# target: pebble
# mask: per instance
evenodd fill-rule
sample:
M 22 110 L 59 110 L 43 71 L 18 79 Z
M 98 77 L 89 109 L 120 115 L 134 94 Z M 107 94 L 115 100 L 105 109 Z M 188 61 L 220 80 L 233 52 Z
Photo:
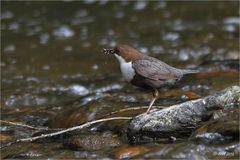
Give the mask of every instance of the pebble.
M 148 151 L 148 149 L 142 146 L 132 146 L 128 147 L 124 147 L 120 148 L 113 152 L 113 154 L 112 154 L 114 158 L 120 159 L 131 158 L 138 155 L 142 154 Z

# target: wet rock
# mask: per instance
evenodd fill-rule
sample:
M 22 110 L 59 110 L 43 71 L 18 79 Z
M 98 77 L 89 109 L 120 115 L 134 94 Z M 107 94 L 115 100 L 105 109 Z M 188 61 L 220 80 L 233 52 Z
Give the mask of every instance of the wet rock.
M 75 136 L 68 139 L 64 144 L 64 146 L 65 146 L 72 149 L 76 149 L 92 150 L 98 150 L 113 147 L 119 146 L 121 143 L 122 142 L 118 139 L 113 137 L 107 137 L 96 135 L 81 135 L 79 136 Z
M 205 122 L 211 117 L 213 110 L 222 109 L 226 106 L 230 104 L 239 104 L 240 96 L 240 86 L 234 86 L 226 89 L 219 93 L 195 100 L 186 102 L 168 107 L 161 110 L 153 110 L 149 113 L 142 114 L 134 118 L 129 125 L 128 130 L 128 134 L 129 140 L 133 143 L 138 143 L 147 138 L 144 137 L 155 138 L 169 138 L 173 139 L 178 138 L 182 138 L 190 136 L 194 129 L 200 125 L 200 123 Z
M 148 149 L 146 147 L 142 146 L 134 146 L 130 147 L 125 147 L 119 148 L 115 151 L 112 154 L 114 158 L 120 159 L 131 158 L 138 155 L 142 154 L 148 151 Z
M 230 111 L 224 111 L 227 112 L 224 116 L 218 118 L 213 120 L 211 120 L 204 125 L 198 129 L 192 134 L 191 139 L 197 140 L 198 141 L 212 143 L 217 143 L 232 140 L 238 140 L 239 138 L 239 109 L 235 109 Z

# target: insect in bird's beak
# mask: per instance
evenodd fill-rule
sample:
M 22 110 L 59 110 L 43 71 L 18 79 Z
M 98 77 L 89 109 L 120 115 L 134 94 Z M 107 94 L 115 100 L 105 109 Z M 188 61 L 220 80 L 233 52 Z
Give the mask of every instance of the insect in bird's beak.
M 114 54 L 114 49 L 109 49 L 103 48 L 102 51 L 104 53 L 107 55 L 112 54 Z

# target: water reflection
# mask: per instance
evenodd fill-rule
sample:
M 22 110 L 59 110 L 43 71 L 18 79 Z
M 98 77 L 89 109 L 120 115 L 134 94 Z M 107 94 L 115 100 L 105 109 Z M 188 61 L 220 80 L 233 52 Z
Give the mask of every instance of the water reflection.
M 16 49 L 14 45 L 10 44 L 11 45 L 7 45 L 4 49 L 3 51 L 6 52 L 10 53 L 15 51 Z
M 68 27 L 69 26 L 64 25 L 62 26 L 61 26 L 53 31 L 53 35 L 57 38 L 59 39 L 63 39 L 73 37 L 75 33 L 73 33 L 75 32 Z
M 1 13 L 1 18 L 2 20 L 6 19 L 10 19 L 14 17 L 14 14 L 10 11 L 5 11 Z

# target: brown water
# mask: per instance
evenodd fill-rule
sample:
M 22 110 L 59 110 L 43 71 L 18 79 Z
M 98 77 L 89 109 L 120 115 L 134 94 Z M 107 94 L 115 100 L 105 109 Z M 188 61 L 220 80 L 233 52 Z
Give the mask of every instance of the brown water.
M 146 54 L 153 56 L 179 68 L 192 68 L 199 69 L 202 73 L 187 77 L 170 89 L 163 91 L 156 104 L 161 105 L 170 105 L 214 93 L 229 86 L 238 85 L 239 81 L 239 27 L 240 21 L 238 9 L 240 4 L 236 1 L 228 2 L 193 2 L 137 1 L 131 2 L 125 1 L 111 2 L 107 1 L 55 2 L 32 2 L 2 2 L 1 19 L 1 119 L 16 122 L 37 126 L 47 126 L 57 128 L 63 128 L 72 126 L 101 117 L 110 112 L 129 107 L 145 105 L 149 103 L 148 95 L 144 92 L 138 90 L 125 82 L 120 73 L 118 62 L 112 57 L 105 56 L 100 50 L 104 47 L 112 47 L 118 44 L 127 44 L 133 46 Z M 108 147 L 107 149 L 94 151 L 84 148 L 76 151 L 64 146 L 64 139 L 47 142 L 21 143 L 9 147 L 2 150 L 2 158 L 116 158 L 119 153 L 126 151 L 122 147 L 130 146 L 129 150 L 139 151 L 143 158 L 146 151 L 153 151 L 157 148 L 161 148 L 162 144 L 146 144 L 132 149 L 123 133 L 119 132 L 125 124 L 114 121 L 110 123 L 97 125 L 83 131 L 86 135 L 90 134 L 113 137 L 117 137 L 121 142 L 117 147 Z M 34 132 L 25 128 L 1 124 L 1 135 L 17 138 L 30 137 Z M 172 158 L 177 154 L 187 155 L 179 158 L 189 158 L 188 147 L 193 147 L 194 153 L 199 150 L 199 146 L 186 140 L 182 143 L 186 148 L 166 153 L 165 158 Z M 212 155 L 210 149 L 202 143 L 203 149 L 202 153 L 210 153 L 205 157 L 216 158 L 219 154 Z M 137 115 L 137 111 L 130 111 L 127 115 Z M 221 149 L 228 144 L 216 145 Z M 179 144 L 174 144 L 173 148 L 179 148 Z M 161 155 L 157 156 L 158 150 L 153 157 L 161 157 Z M 238 155 L 230 155 L 234 158 Z

